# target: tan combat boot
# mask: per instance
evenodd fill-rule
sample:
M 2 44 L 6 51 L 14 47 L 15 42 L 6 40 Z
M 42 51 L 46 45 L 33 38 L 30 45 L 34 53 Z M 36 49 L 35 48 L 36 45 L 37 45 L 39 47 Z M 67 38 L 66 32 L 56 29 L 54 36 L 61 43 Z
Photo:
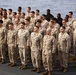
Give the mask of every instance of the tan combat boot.
M 11 66 L 12 64 L 13 63 L 9 63 L 8 66 Z
M 60 67 L 62 68 L 58 69 L 58 71 L 63 71 L 64 69 L 64 67 Z
M 52 72 L 50 71 L 49 70 L 48 75 L 52 75 Z
M 21 70 L 27 69 L 27 65 L 22 65 Z
M 1 57 L 0 59 L 0 63 L 2 61 Z
M 23 65 L 22 64 L 19 68 L 21 69 Z
M 37 73 L 40 73 L 41 72 L 39 67 L 38 69 L 37 67 Z
M 37 71 L 37 68 L 35 67 L 30 71 L 35 72 Z
M 2 58 L 1 64 L 4 64 L 5 62 L 4 58 L 3 60 Z
M 48 75 L 48 71 L 47 69 L 45 72 L 44 71 L 42 75 Z
M 73 66 L 76 67 L 76 64 Z
M 65 67 L 63 71 L 64 73 L 68 71 L 67 67 L 66 69 Z
M 13 67 L 16 66 L 16 65 L 17 64 L 13 63 L 9 66 Z

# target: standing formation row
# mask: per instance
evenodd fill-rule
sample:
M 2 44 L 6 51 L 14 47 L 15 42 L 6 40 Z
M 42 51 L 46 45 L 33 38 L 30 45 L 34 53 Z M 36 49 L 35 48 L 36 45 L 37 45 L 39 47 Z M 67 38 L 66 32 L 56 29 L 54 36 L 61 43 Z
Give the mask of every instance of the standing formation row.
M 33 10 L 32 12 L 30 7 L 27 8 L 27 12 L 26 14 L 22 12 L 21 11 L 21 6 L 20 8 L 19 6 L 17 14 L 16 12 L 11 13 L 13 12 L 12 11 L 10 8 L 7 14 L 7 12 L 6 9 L 0 9 L 0 62 L 3 64 L 5 61 L 6 55 L 7 53 L 5 52 L 8 52 L 9 59 L 10 63 L 7 65 L 12 67 L 15 66 L 16 66 L 17 62 L 16 63 L 18 57 L 19 57 L 22 65 L 20 67 L 22 70 L 27 68 L 27 65 L 28 61 L 32 60 L 32 62 L 34 69 L 31 70 L 38 73 L 41 71 L 40 68 L 41 62 L 42 62 L 45 69 L 45 73 L 44 71 L 43 75 L 51 75 L 52 73 L 53 68 L 53 64 L 55 64 L 56 60 L 60 60 L 59 61 L 61 68 L 60 70 L 64 72 L 67 72 L 68 70 L 68 58 L 71 53 L 73 53 L 75 56 L 76 59 L 76 49 L 75 51 L 76 43 L 76 22 L 73 17 L 73 12 L 69 12 L 68 15 L 66 15 L 64 19 L 61 18 L 61 14 L 59 13 L 57 14 L 58 18 L 56 18 L 50 13 L 50 9 L 47 9 L 47 15 L 43 14 L 41 15 L 40 16 L 38 8 L 36 11 L 36 14 Z

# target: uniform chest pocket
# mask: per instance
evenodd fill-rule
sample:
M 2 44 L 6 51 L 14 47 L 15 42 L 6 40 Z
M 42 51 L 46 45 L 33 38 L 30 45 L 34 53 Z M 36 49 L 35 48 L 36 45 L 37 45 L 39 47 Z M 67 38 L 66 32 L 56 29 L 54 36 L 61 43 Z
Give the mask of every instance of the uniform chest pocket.
M 3 33 L 3 30 L 0 30 L 0 35 L 4 34 Z
M 65 42 L 66 40 L 66 38 L 64 36 L 62 39 L 62 42 Z
M 12 38 L 10 39 L 14 38 L 15 34 L 14 36 L 14 33 L 8 33 L 8 38 Z

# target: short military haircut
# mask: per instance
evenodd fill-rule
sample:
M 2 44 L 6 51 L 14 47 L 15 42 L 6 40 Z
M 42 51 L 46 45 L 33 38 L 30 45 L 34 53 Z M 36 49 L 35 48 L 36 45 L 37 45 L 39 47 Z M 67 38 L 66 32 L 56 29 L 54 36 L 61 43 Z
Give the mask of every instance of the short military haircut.
M 8 25 L 13 25 L 11 26 L 15 25 L 13 23 L 9 23 Z
M 65 26 L 60 26 L 64 29 L 65 29 Z
M 0 14 L 2 17 L 2 13 L 0 13 Z
M 51 33 L 51 28 L 47 28 L 46 32 L 47 31 L 50 31 Z
M 39 22 L 37 23 L 42 23 L 42 22 L 39 18 L 36 23 Z
M 30 9 L 31 11 L 31 7 L 27 7 Z
M 0 23 L 3 23 L 3 20 L 0 20 Z
M 14 12 L 12 12 L 16 15 L 18 13 Z
M 39 27 L 37 26 L 33 26 L 35 27 L 39 29 Z
M 50 9 L 47 9 L 48 12 L 50 12 Z
M 4 8 L 0 8 L 2 11 L 3 9 Z
M 27 17 L 25 20 L 29 22 L 30 22 L 30 17 Z
M 22 13 L 25 17 L 25 13 L 23 12 Z
M 46 15 L 44 14 L 41 15 L 44 16 L 46 19 Z
M 17 8 L 22 9 L 22 7 L 20 6 Z
M 69 18 L 68 14 L 67 16 L 66 14 L 65 16 Z
M 66 19 L 61 20 L 64 21 L 66 22 Z
M 21 22 L 21 24 L 25 25 L 25 22 Z
M 33 12 L 32 10 L 31 13 L 35 14 L 34 10 Z
M 40 12 L 38 9 L 35 11 Z
M 53 20 L 49 21 L 53 24 L 54 24 L 54 21 Z
M 7 12 L 7 9 L 3 9 L 3 11 Z
M 56 14 L 60 16 L 61 16 L 61 13 Z
M 54 18 L 52 18 L 52 20 L 57 22 L 57 20 L 54 16 Z
M 73 15 L 73 12 L 72 11 L 68 12 L 72 14 L 70 15 Z
M 12 9 L 8 9 L 8 10 L 12 12 Z

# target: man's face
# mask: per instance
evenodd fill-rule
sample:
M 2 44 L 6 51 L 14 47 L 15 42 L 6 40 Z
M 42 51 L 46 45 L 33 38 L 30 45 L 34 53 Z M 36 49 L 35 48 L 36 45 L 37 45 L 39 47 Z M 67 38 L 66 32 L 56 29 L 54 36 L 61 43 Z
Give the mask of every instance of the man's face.
M 45 18 L 46 17 L 42 16 L 42 20 L 45 20 Z
M 25 24 L 28 25 L 30 23 L 26 20 L 25 19 Z
M 27 12 L 30 12 L 30 10 L 31 9 L 27 8 Z
M 23 29 L 24 27 L 24 25 L 22 24 L 20 24 L 20 28 Z
M 9 30 L 12 30 L 13 29 L 13 25 L 9 25 Z
M 2 9 L 0 7 L 0 12 L 2 12 Z
M 68 13 L 69 18 L 73 17 L 72 16 L 72 14 L 70 13 Z
M 2 19 L 2 15 L 0 15 L 0 19 Z
M 32 13 L 30 13 L 30 17 L 34 17 L 34 14 Z
M 8 13 L 11 14 L 11 12 L 12 11 L 8 10 Z
M 49 35 L 51 33 L 50 30 L 46 30 L 46 34 Z
M 36 27 L 34 27 L 34 32 L 38 32 L 38 28 Z
M 61 27 L 60 28 L 60 32 L 63 33 L 64 33 L 65 29 Z
M 38 22 L 37 21 L 36 26 L 41 27 L 41 23 Z
M 40 12 L 36 11 L 36 15 L 39 15 L 39 13 Z
M 0 26 L 2 26 L 2 23 L 0 23 Z
M 5 11 L 2 12 L 3 16 L 4 17 L 8 16 L 7 15 Z
M 21 14 L 21 18 L 24 18 L 25 16 L 22 12 Z
M 63 20 L 62 23 L 64 25 L 66 25 L 66 21 Z
M 15 20 L 16 25 L 17 24 L 19 23 L 19 19 L 17 17 Z
M 53 27 L 53 26 L 52 22 L 49 22 L 49 26 L 52 27 Z

